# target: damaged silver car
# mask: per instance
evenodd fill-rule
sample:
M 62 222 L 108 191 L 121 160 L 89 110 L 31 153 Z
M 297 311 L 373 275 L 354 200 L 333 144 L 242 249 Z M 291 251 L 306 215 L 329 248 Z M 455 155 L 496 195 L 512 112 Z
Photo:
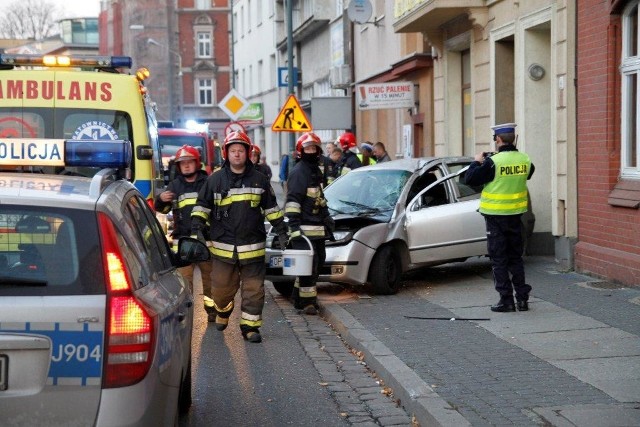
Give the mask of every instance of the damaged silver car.
M 487 248 L 484 219 L 478 210 L 482 186 L 471 187 L 464 183 L 464 174 L 473 157 L 429 157 L 397 160 L 356 169 L 343 176 L 326 188 L 325 194 L 331 214 L 337 224 L 333 240 L 326 241 L 326 258 L 319 280 L 350 285 L 369 285 L 375 294 L 394 294 L 399 290 L 402 273 L 418 268 L 465 260 L 470 257 L 487 255 Z M 269 234 L 267 241 L 267 277 L 281 294 L 289 296 L 296 277 L 282 275 L 282 254 L 275 235 Z M 523 217 L 523 236 L 525 240 L 533 231 L 535 218 L 530 209 Z

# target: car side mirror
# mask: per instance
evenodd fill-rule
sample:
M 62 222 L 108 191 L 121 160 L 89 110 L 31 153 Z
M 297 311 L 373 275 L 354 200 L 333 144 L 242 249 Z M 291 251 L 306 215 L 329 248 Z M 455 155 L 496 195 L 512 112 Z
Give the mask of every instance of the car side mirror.
M 177 257 L 180 265 L 186 265 L 197 262 L 207 261 L 210 259 L 211 255 L 207 246 L 199 240 L 191 237 L 183 237 L 179 239 Z

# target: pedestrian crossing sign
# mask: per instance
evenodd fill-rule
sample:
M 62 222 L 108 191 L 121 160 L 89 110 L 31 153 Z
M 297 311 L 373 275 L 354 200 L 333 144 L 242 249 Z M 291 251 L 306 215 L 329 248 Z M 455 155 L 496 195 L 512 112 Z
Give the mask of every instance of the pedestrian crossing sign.
M 282 132 L 305 132 L 312 131 L 313 129 L 306 115 L 295 96 L 296 95 L 290 94 L 287 100 L 276 119 L 274 121 L 271 129 L 275 132 L 281 131 Z

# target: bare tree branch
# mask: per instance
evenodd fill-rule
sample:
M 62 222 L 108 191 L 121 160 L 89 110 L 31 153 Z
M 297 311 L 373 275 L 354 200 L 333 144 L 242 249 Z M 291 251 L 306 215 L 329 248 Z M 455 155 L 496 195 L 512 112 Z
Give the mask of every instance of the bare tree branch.
M 4 16 L 0 18 L 0 37 L 15 39 L 30 39 L 41 40 L 58 33 L 58 21 L 61 16 L 61 12 L 55 4 L 47 0 L 17 0 L 4 8 Z

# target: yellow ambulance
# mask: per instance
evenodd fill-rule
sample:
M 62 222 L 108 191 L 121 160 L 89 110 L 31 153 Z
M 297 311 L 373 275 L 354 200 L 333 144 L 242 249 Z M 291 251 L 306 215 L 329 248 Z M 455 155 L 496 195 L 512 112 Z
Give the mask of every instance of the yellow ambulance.
M 56 149 L 62 141 L 74 140 L 83 141 L 103 141 L 126 140 L 132 143 L 133 161 L 130 170 L 130 179 L 152 206 L 155 190 L 163 185 L 162 167 L 159 152 L 157 125 L 153 105 L 143 81 L 150 75 L 147 69 L 140 69 L 134 74 L 128 74 L 132 64 L 131 57 L 86 55 L 70 56 L 0 54 L 0 164 L 13 166 L 2 166 L 3 170 L 29 171 L 71 175 L 92 176 L 100 169 L 88 167 L 56 167 L 56 157 L 61 155 Z M 47 160 L 52 160 L 49 166 L 32 167 L 30 163 L 47 164 Z M 0 187 L 8 184 L 0 182 Z M 29 162 L 36 159 L 40 162 Z

